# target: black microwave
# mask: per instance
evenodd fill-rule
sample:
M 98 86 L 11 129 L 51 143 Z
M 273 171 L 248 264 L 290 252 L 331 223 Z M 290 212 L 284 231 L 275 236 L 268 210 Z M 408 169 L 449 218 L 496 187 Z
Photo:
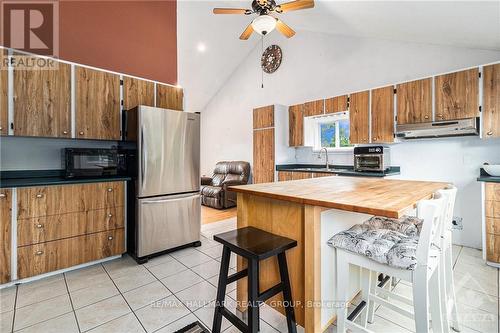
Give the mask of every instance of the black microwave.
M 63 148 L 63 158 L 66 178 L 79 178 L 105 176 L 121 175 L 125 173 L 126 169 L 126 156 L 116 148 Z

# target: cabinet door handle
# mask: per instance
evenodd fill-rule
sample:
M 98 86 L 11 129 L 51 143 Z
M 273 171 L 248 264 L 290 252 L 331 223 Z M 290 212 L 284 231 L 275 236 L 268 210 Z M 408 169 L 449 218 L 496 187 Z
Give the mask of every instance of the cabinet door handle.
M 372 139 L 374 140 L 372 141 L 377 141 L 377 137 L 376 137 Z
M 113 188 L 107 188 L 108 193 L 109 192 L 112 192 L 113 190 Z
M 113 215 L 114 214 L 108 213 L 108 217 L 111 218 Z
M 489 136 L 493 135 L 493 133 L 494 132 L 490 131 L 488 132 L 487 133 L 488 137 Z
M 108 236 L 108 240 L 113 240 L 113 236 Z
M 85 132 L 81 131 L 80 130 L 79 135 L 84 135 L 84 133 Z
M 429 116 L 427 115 L 423 117 L 426 119 L 429 119 Z
M 39 229 L 43 228 L 44 227 L 43 224 L 38 224 L 35 226 Z
M 66 134 L 64 135 L 68 134 L 68 131 L 64 130 L 66 131 L 63 131 L 63 134 Z
M 35 254 L 38 256 L 43 254 L 44 252 L 41 250 L 37 251 Z
M 43 194 L 39 193 L 40 194 L 36 194 L 36 198 L 42 198 L 43 196 Z
M 0 193 L 0 198 L 5 198 L 6 196 L 6 194 L 4 193 Z
M 0 125 L 0 131 L 4 130 L 3 129 L 2 125 L 1 127 Z

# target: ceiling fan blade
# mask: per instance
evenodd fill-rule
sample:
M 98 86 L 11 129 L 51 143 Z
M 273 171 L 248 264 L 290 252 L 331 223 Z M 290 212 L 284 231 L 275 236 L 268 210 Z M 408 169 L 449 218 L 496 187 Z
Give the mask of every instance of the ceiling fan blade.
M 248 15 L 252 13 L 251 10 L 247 9 L 233 8 L 214 8 L 213 11 L 214 14 L 243 14 Z
M 276 11 L 280 13 L 285 12 L 304 9 L 313 8 L 314 6 L 314 0 L 296 0 L 290 2 L 284 3 L 277 6 L 276 7 Z
M 288 38 L 290 38 L 294 36 L 295 35 L 295 31 L 287 25 L 280 20 L 279 19 L 275 19 L 277 20 L 276 25 L 276 29 L 281 33 Z
M 239 37 L 242 40 L 247 40 L 253 32 L 254 30 L 251 24 L 251 22 Z

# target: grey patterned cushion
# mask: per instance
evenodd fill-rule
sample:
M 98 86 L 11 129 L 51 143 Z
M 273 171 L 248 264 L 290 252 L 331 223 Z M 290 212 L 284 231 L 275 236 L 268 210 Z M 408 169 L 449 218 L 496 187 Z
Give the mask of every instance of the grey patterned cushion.
M 328 242 L 330 246 L 343 249 L 351 252 L 363 255 L 380 263 L 403 269 L 412 270 L 416 267 L 416 251 L 418 243 L 418 236 L 408 236 L 399 231 L 383 228 L 378 228 L 369 224 L 357 224 L 347 230 L 334 235 Z M 394 228 L 397 226 L 390 225 Z
M 397 231 L 402 233 L 407 236 L 419 236 L 422 228 L 423 220 L 413 216 L 404 216 L 398 219 L 378 216 L 374 216 L 368 220 L 363 223 L 369 225 L 378 229 L 387 229 Z

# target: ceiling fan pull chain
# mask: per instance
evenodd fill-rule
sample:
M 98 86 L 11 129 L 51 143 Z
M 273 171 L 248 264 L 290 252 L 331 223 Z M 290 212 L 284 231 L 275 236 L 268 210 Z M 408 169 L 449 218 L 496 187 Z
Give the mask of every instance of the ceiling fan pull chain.
M 261 88 L 264 88 L 263 79 L 263 75 L 264 71 L 262 67 L 260 67 L 261 73 Z M 264 35 L 261 35 L 261 54 L 263 54 L 263 43 Z

